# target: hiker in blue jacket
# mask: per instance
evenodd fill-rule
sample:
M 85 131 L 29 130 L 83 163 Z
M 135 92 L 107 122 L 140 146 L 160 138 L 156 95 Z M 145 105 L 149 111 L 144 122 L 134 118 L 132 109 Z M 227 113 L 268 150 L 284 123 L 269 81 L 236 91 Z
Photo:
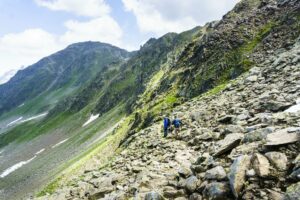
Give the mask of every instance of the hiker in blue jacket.
M 168 133 L 168 130 L 171 125 L 171 123 L 170 119 L 166 116 L 165 116 L 163 121 L 164 129 L 164 137 L 167 137 Z
M 172 125 L 174 125 L 175 129 L 175 135 L 178 136 L 180 129 L 180 127 L 182 124 L 181 120 L 176 117 L 178 116 L 175 116 L 173 122 L 172 120 Z

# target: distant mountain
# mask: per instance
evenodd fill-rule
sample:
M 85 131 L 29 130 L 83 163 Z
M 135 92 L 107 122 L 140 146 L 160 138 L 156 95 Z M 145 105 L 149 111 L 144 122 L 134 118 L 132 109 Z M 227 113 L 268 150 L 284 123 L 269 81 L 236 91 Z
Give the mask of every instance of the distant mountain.
M 11 70 L 7 72 L 0 76 L 0 85 L 5 83 L 9 81 L 17 72 L 17 70 Z
M 63 89 L 64 96 L 85 84 L 95 76 L 99 72 L 106 69 L 110 65 L 121 61 L 128 58 L 131 55 L 125 50 L 115 47 L 111 45 L 98 42 L 83 42 L 68 46 L 67 48 L 54 54 L 49 56 L 30 66 L 25 69 L 18 71 L 17 74 L 6 83 L 0 86 L 0 115 L 4 112 L 18 106 L 28 100 L 36 97 L 40 95 L 49 95 L 49 93 L 59 89 Z

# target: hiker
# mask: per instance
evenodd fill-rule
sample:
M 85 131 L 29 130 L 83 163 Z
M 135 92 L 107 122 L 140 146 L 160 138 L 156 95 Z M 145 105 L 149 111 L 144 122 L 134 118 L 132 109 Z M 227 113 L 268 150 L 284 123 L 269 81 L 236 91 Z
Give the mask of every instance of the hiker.
M 171 125 L 171 123 L 170 119 L 166 116 L 165 116 L 163 121 L 164 129 L 164 137 L 167 137 L 168 133 L 168 130 Z
M 175 135 L 178 136 L 180 129 L 181 124 L 182 124 L 181 120 L 180 120 L 175 116 L 174 115 L 174 120 L 172 121 L 172 125 L 174 125 L 175 129 Z

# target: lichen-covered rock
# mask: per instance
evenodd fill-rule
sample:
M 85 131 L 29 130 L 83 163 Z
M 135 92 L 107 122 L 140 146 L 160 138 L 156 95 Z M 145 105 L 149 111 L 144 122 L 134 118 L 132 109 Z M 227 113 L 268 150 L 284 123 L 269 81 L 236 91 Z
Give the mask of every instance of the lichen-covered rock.
M 289 129 L 284 129 L 277 131 L 273 133 L 267 135 L 267 143 L 264 145 L 269 146 L 274 146 L 287 144 L 292 143 L 296 143 L 294 142 L 300 141 L 300 132 L 298 131 L 293 132 L 289 132 Z
M 287 164 L 288 160 L 285 154 L 278 152 L 269 152 L 265 154 L 266 156 L 270 161 L 277 169 L 281 171 L 285 171 L 287 168 Z
M 223 167 L 222 166 L 218 166 L 216 167 L 206 171 L 205 175 L 204 177 L 209 180 L 224 180 L 226 177 L 226 173 Z
M 284 197 L 284 200 L 299 200 L 300 198 L 300 182 L 297 183 L 292 185 L 288 187 Z
M 206 186 L 206 190 L 208 198 L 212 200 L 224 200 L 229 199 L 231 198 L 227 198 L 230 192 L 230 189 L 228 183 L 224 182 L 215 182 L 211 183 Z
M 257 153 L 253 155 L 252 160 L 252 165 L 256 172 L 260 177 L 264 177 L 268 175 L 269 175 L 270 171 L 270 169 L 269 171 L 270 165 L 268 159 L 262 155 L 258 153 Z
M 234 162 L 231 166 L 229 175 L 228 176 L 230 184 L 231 189 L 235 197 L 238 198 L 243 187 L 245 183 L 246 177 L 246 173 L 249 168 L 250 164 L 250 161 L 251 157 L 247 155 L 242 155 L 234 160 Z
M 192 176 L 190 177 L 186 180 L 186 184 L 185 187 L 188 192 L 191 193 L 195 192 L 195 191 L 199 185 L 199 181 L 196 176 Z

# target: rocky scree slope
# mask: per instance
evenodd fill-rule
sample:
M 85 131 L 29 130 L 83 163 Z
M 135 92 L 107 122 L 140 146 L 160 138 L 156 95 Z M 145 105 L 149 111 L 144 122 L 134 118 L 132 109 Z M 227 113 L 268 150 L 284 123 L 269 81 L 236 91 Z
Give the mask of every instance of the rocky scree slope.
M 297 42 L 287 49 L 277 49 L 260 64 L 227 85 L 222 89 L 216 88 L 174 109 L 171 115 L 178 115 L 184 123 L 181 132 L 177 137 L 172 134 L 166 138 L 162 138 L 161 124 L 157 123 L 129 137 L 123 145 L 123 149 L 106 167 L 87 171 L 81 176 L 71 181 L 69 185 L 61 188 L 55 193 L 39 199 L 175 199 L 273 199 L 299 199 L 300 183 L 300 111 L 295 108 L 296 101 L 299 105 L 300 91 L 300 37 Z
M 178 105 L 219 85 L 225 84 L 228 81 L 237 77 L 259 63 L 263 62 L 264 58 L 273 54 L 275 49 L 286 48 L 293 44 L 300 33 L 299 13 L 299 1 L 255 0 L 243 0 L 236 5 L 234 9 L 225 15 L 220 21 L 209 23 L 202 27 L 190 42 L 173 54 L 169 54 L 167 63 L 163 70 L 154 74 L 153 79 L 156 80 L 156 85 L 147 91 L 134 105 L 132 110 L 136 110 L 136 122 L 134 125 L 138 130 L 146 127 L 158 119 L 156 118 L 161 110 L 167 110 L 171 107 Z

